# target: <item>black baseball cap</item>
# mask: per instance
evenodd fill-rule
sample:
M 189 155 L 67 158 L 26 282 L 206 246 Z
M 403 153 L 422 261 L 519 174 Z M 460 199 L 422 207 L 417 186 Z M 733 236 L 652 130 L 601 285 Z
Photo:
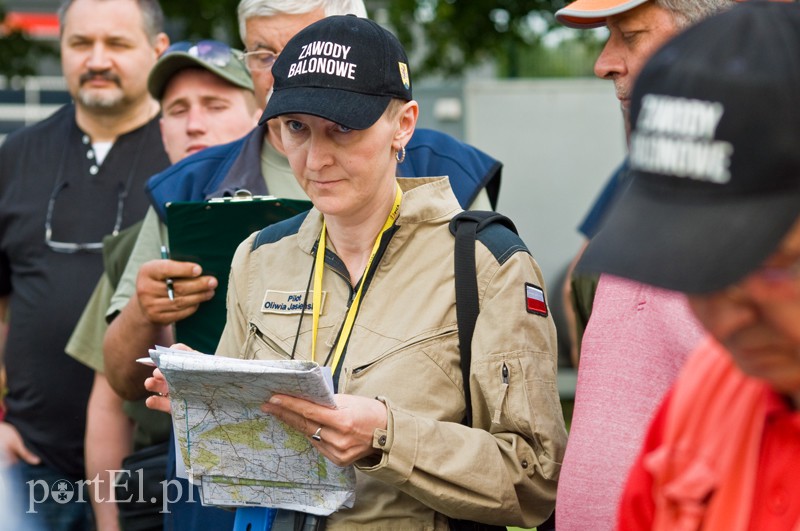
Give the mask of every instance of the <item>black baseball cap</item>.
M 327 17 L 303 29 L 289 41 L 272 67 L 274 85 L 260 122 L 285 114 L 294 113 L 315 115 L 356 130 L 365 129 L 374 124 L 383 113 L 393 98 L 411 101 L 412 93 L 406 53 L 396 37 L 373 21 L 352 15 Z
M 716 291 L 738 281 L 757 268 L 772 254 L 800 215 L 800 4 L 753 1 L 735 5 L 729 10 L 702 21 L 671 40 L 647 62 L 634 87 L 631 109 L 630 183 L 614 205 L 597 235 L 592 239 L 578 266 L 579 270 L 603 272 L 683 292 L 702 293 Z

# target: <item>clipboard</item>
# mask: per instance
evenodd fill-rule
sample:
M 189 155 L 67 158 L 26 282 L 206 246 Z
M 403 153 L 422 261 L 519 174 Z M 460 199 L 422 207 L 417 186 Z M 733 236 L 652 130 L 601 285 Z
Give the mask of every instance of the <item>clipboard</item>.
M 215 352 L 226 321 L 226 296 L 231 262 L 237 246 L 252 233 L 272 224 L 294 216 L 310 209 L 312 205 L 310 201 L 278 198 L 271 196 L 252 196 L 249 192 L 239 191 L 234 197 L 214 199 L 204 202 L 172 202 L 167 204 L 166 210 L 171 259 L 198 263 L 203 267 L 203 273 L 215 276 L 219 283 L 212 299 L 201 304 L 195 313 L 175 325 L 176 340 L 202 352 Z

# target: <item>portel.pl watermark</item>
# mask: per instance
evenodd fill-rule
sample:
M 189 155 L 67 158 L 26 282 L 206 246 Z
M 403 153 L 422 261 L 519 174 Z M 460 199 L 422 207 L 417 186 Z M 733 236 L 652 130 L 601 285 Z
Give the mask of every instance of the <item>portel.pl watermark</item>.
M 161 504 L 160 513 L 170 513 L 169 505 L 183 499 L 183 485 L 177 479 L 158 481 L 161 486 L 161 497 L 152 496 L 146 500 L 144 492 L 145 482 L 143 469 L 129 470 L 107 470 L 108 479 L 103 479 L 99 473 L 93 479 L 84 479 L 73 482 L 65 479 L 60 479 L 50 483 L 40 479 L 27 481 L 28 489 L 28 514 L 37 514 L 36 506 L 46 502 L 50 499 L 60 504 L 75 503 L 102 503 L 110 501 L 121 503 Z M 193 489 L 189 488 L 186 502 L 194 503 Z M 130 492 L 129 483 L 131 479 L 138 487 L 136 492 Z M 107 481 L 110 489 L 102 488 Z M 129 495 L 124 497 L 121 493 Z

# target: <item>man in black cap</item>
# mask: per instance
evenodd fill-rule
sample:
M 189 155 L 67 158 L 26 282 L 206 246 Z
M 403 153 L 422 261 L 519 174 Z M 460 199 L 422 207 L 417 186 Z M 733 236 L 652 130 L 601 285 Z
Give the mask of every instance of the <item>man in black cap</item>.
M 800 519 L 800 505 L 790 502 L 800 497 L 800 483 L 786 474 L 800 465 L 800 260 L 800 93 L 800 5 L 751 1 L 697 25 L 664 47 L 645 67 L 634 90 L 630 155 L 632 181 L 599 233 L 592 239 L 579 268 L 609 273 L 688 294 L 691 309 L 710 334 L 691 357 L 658 412 L 627 485 L 620 510 L 620 529 L 795 529 Z M 748 35 L 747 41 L 729 38 L 733 35 Z

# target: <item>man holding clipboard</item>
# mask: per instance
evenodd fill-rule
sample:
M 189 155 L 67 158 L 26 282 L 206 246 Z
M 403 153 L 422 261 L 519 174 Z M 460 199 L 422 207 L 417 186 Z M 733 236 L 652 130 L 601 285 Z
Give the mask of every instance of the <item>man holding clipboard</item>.
M 170 258 L 200 264 L 205 274 L 214 276 L 219 284 L 212 299 L 200 305 L 196 312 L 175 324 L 175 335 L 178 342 L 192 345 L 202 352 L 214 352 L 225 323 L 225 297 L 231 260 L 238 243 L 254 232 L 268 225 L 306 211 L 312 206 L 309 200 L 278 199 L 271 196 L 253 196 L 245 190 L 231 198 L 213 199 L 208 202 L 173 202 L 167 205 L 167 224 L 171 249 Z M 174 282 L 170 277 L 166 282 Z

